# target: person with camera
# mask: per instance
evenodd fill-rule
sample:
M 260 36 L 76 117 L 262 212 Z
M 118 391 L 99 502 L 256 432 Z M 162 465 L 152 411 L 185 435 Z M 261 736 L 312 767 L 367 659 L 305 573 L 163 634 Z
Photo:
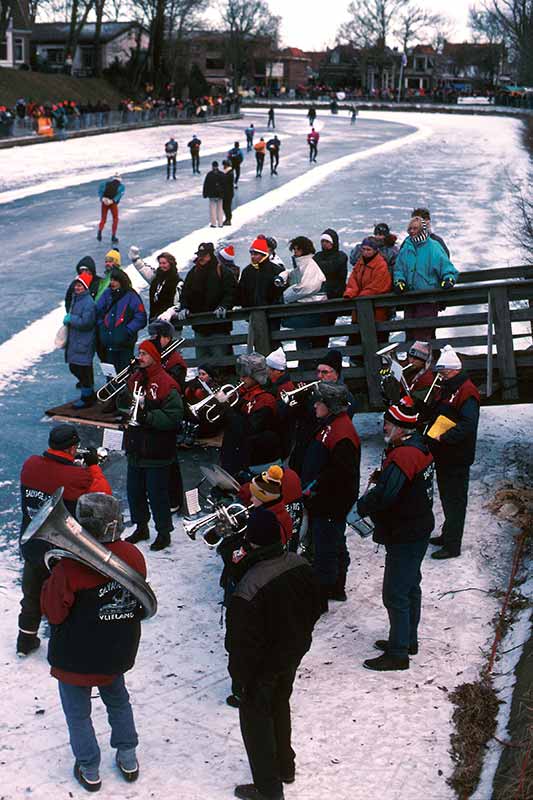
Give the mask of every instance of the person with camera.
M 125 449 L 128 461 L 127 474 L 127 491 L 131 520 L 137 527 L 127 541 L 134 544 L 150 538 L 148 525 L 151 510 L 158 536 L 149 548 L 153 551 L 159 551 L 169 546 L 171 542 L 170 534 L 173 528 L 169 491 L 170 469 L 176 458 L 176 435 L 183 416 L 183 407 L 178 384 L 166 373 L 161 364 L 161 354 L 152 340 L 145 340 L 139 346 L 139 369 L 128 379 L 128 388 L 130 395 L 130 419 L 125 436 Z
M 251 512 L 246 529 L 246 555 L 239 563 L 239 580 L 228 604 L 225 645 L 229 655 L 228 669 L 233 683 L 241 687 L 239 711 L 241 731 L 253 779 L 253 784 L 240 784 L 235 789 L 235 796 L 244 800 L 284 800 L 283 784 L 295 781 L 295 753 L 292 746 L 290 699 L 298 666 L 311 645 L 313 629 L 320 614 L 320 590 L 309 564 L 295 553 L 285 552 L 281 541 L 279 522 L 271 511 L 259 507 Z
M 76 502 L 81 495 L 91 492 L 100 492 L 111 494 L 112 490 L 99 465 L 96 448 L 89 448 L 82 464 L 77 463 L 76 456 L 80 440 L 75 427 L 66 423 L 53 427 L 49 435 L 47 450 L 41 455 L 31 455 L 24 463 L 20 475 L 22 516 L 21 537 L 37 512 L 59 487 L 64 487 L 63 500 L 68 510 L 74 515 Z M 42 560 L 43 550 L 33 552 L 29 549 L 24 555 L 21 609 L 18 620 L 19 630 L 16 647 L 18 656 L 26 656 L 39 647 L 41 641 L 37 635 L 41 620 L 40 597 L 41 586 L 49 574 Z
M 50 576 L 44 583 L 41 594 L 42 611 L 51 624 L 48 657 L 51 675 L 58 681 L 59 693 L 68 728 L 71 747 L 75 758 L 74 777 L 86 791 L 95 792 L 102 786 L 99 773 L 100 751 L 91 720 L 91 702 L 92 690 L 95 686 L 106 708 L 111 731 L 111 745 L 116 751 L 116 764 L 123 778 L 130 783 L 138 779 L 139 767 L 136 755 L 138 738 L 128 692 L 125 685 L 124 673 L 133 668 L 141 637 L 142 606 L 130 591 L 120 586 L 104 573 L 69 558 L 62 558 L 53 566 Z M 88 493 L 78 499 L 75 516 L 84 529 L 113 554 L 145 578 L 146 564 L 141 552 L 133 545 L 120 540 L 124 528 L 118 499 L 101 493 Z

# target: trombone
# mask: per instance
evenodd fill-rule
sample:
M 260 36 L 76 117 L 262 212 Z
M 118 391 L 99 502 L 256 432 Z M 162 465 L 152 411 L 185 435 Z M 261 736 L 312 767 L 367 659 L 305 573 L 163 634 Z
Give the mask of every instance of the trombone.
M 113 378 L 97 391 L 97 397 L 100 402 L 104 403 L 112 399 L 122 391 L 129 377 L 139 365 L 139 361 L 135 358 L 130 361 L 128 365 Z M 172 341 L 161 353 L 161 359 L 162 361 L 185 342 L 185 338 L 181 338 Z
M 290 407 L 292 407 L 298 404 L 300 398 L 296 396 L 305 391 L 308 391 L 319 384 L 321 381 L 315 381 L 306 384 L 297 388 L 293 390 L 287 391 L 280 391 L 280 397 L 281 401 L 285 403 Z

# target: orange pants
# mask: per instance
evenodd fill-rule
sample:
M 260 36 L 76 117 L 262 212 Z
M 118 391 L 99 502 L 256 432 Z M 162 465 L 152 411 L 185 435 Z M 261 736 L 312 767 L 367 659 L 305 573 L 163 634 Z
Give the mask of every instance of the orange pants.
M 112 217 L 112 235 L 115 236 L 118 226 L 119 220 L 118 205 L 115 203 L 108 205 L 101 203 L 101 217 L 100 222 L 98 227 L 101 232 L 105 226 L 108 213 L 110 210 Z

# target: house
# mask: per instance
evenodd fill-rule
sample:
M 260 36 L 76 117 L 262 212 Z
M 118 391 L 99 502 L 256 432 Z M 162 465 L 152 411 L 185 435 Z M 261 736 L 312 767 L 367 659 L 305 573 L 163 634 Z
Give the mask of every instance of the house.
M 66 60 L 71 74 L 80 77 L 92 76 L 95 71 L 97 56 L 95 39 L 96 23 L 86 23 L 81 31 L 75 53 L 72 56 L 72 66 L 66 52 L 70 24 L 61 22 L 33 24 L 31 39 L 32 50 L 37 60 L 53 71 L 64 72 Z M 147 50 L 149 45 L 149 33 L 136 21 L 124 21 L 122 22 L 102 22 L 100 40 L 102 69 L 108 68 L 116 59 L 119 63 L 127 63 L 133 50 Z
M 512 72 L 509 64 L 505 58 L 505 47 L 499 43 L 453 43 L 445 41 L 443 46 L 441 80 L 458 91 L 467 92 L 480 92 L 508 82 Z
M 295 89 L 300 86 L 305 86 L 311 76 L 312 69 L 310 57 L 300 49 L 295 47 L 288 47 L 279 52 L 277 59 L 281 67 L 281 76 L 279 76 L 277 89 L 283 86 L 288 90 Z
M 373 94 L 378 91 L 387 92 L 393 92 L 397 86 L 401 60 L 401 55 L 396 48 L 382 47 L 356 48 L 351 44 L 337 46 L 328 52 L 319 69 L 319 75 L 320 81 L 336 90 L 343 89 L 352 90 L 356 89 Z
M 425 45 L 421 44 L 414 47 L 407 52 L 407 63 L 405 66 L 403 76 L 403 90 L 414 92 L 421 94 L 430 93 L 435 87 L 439 78 L 439 53 L 430 45 Z
M 0 43 L 0 67 L 20 67 L 29 65 L 30 55 L 30 39 L 31 29 L 28 0 L 11 0 L 10 7 L 10 14 L 6 34 L 4 38 Z

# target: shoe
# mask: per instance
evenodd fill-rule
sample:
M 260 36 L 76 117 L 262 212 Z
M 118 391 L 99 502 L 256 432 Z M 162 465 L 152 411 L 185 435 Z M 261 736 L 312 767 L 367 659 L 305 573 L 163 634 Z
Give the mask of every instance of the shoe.
M 16 646 L 16 652 L 19 657 L 24 657 L 28 655 L 39 648 L 40 644 L 40 638 L 35 634 L 19 631 Z
M 429 543 L 430 544 L 432 545 L 441 547 L 445 545 L 445 543 L 442 535 L 439 536 L 430 538 Z
M 115 235 L 114 234 L 111 238 L 111 242 L 114 243 L 119 243 L 119 238 Z
M 154 542 L 150 546 L 150 551 L 159 551 L 164 549 L 171 544 L 170 533 L 162 534 L 158 533 L 156 538 Z
M 239 708 L 240 706 L 240 699 L 237 695 L 233 694 L 230 694 L 226 699 L 226 704 L 234 708 Z
M 177 179 L 176 176 L 173 176 L 173 180 L 176 180 Z
M 88 388 L 82 388 L 80 398 L 76 401 L 72 403 L 72 407 L 78 409 L 86 408 L 91 406 L 95 404 L 97 398 L 94 392 L 92 387 Z
M 171 506 L 170 510 L 173 515 L 173 513 L 177 513 L 179 512 L 181 508 L 181 504 L 176 504 L 178 505 Z
M 405 670 L 409 669 L 409 658 L 392 656 L 386 653 L 374 659 L 368 659 L 363 662 L 363 667 L 370 670 L 377 671 L 390 671 Z
M 460 557 L 460 553 L 453 553 L 444 547 L 436 551 L 431 554 L 431 558 L 437 560 L 441 560 Z
M 242 800 L 284 800 L 284 795 L 282 791 L 280 795 L 274 797 L 269 797 L 263 794 L 256 788 L 254 784 L 244 784 L 235 786 L 234 795 Z
M 336 601 L 343 602 L 347 600 L 347 597 L 345 589 L 346 581 L 346 572 L 340 572 L 334 584 L 328 587 L 328 599 Z
M 345 591 L 339 591 L 331 590 L 328 596 L 328 600 L 334 600 L 332 601 L 343 602 L 348 600 L 347 596 Z
M 99 229 L 97 232 L 97 241 L 102 241 L 102 233 Z
M 295 768 L 294 766 L 290 769 L 285 772 L 281 772 L 280 775 L 282 782 L 286 784 L 291 784 L 295 782 Z
M 150 537 L 149 530 L 147 524 L 143 525 L 142 524 L 137 526 L 137 527 L 133 534 L 126 538 L 125 541 L 134 544 L 138 543 L 140 541 L 148 540 Z
M 328 603 L 330 587 L 326 586 L 321 586 L 320 593 L 320 613 L 321 615 L 329 612 L 329 603 Z
M 138 779 L 139 773 L 139 765 L 135 758 L 136 766 L 132 769 L 127 769 L 121 762 L 119 757 L 119 753 L 117 750 L 116 759 L 116 763 L 122 775 L 127 782 L 134 782 Z
M 378 639 L 380 640 L 375 641 L 374 646 L 377 650 L 380 650 L 386 653 L 389 649 L 389 645 L 388 641 L 383 639 Z M 413 656 L 418 654 L 418 645 L 413 645 L 408 648 L 408 653 Z
M 96 792 L 100 790 L 102 784 L 100 779 L 96 780 L 88 780 L 81 770 L 80 765 L 75 761 L 74 770 L 74 776 L 83 788 L 90 792 Z
M 211 224 L 210 223 L 210 227 L 213 228 L 217 228 L 217 225 Z

